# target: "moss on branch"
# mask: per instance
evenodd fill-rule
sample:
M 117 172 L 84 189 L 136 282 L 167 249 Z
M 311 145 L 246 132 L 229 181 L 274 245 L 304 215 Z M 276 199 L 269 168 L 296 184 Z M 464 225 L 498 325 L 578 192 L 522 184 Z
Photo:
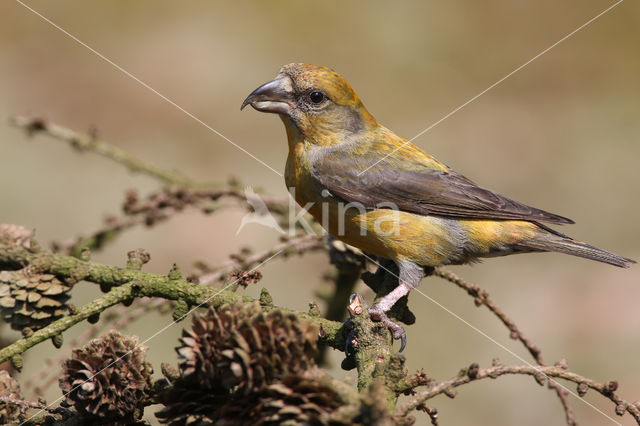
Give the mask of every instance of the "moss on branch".
M 74 325 L 90 317 L 94 317 L 112 306 L 122 303 L 129 303 L 139 297 L 159 297 L 170 300 L 180 301 L 192 308 L 199 306 L 212 306 L 216 307 L 239 300 L 247 303 L 254 302 L 253 298 L 227 291 L 191 283 L 183 279 L 173 279 L 166 275 L 151 274 L 135 269 L 122 268 L 81 260 L 74 257 L 43 251 L 33 251 L 20 246 L 8 244 L 0 244 L 0 265 L 28 266 L 36 270 L 53 274 L 64 280 L 75 282 L 84 280 L 99 284 L 104 288 L 112 287 L 106 294 L 81 307 L 77 308 L 70 314 L 0 350 L 0 363 L 22 353 L 41 342 L 60 334 Z M 307 313 L 278 308 L 286 312 L 294 313 L 300 318 L 309 320 L 321 327 L 320 342 L 337 349 L 344 349 L 344 340 L 341 323 L 312 316 Z M 264 310 L 277 309 L 272 306 L 263 306 Z

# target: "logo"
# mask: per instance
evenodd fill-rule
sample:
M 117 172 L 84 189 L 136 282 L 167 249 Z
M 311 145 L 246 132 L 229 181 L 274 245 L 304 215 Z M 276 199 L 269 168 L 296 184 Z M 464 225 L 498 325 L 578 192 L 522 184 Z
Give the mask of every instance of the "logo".
M 359 223 L 359 228 L 357 232 L 364 236 L 370 231 L 379 236 L 399 235 L 400 217 L 400 212 L 395 204 L 386 202 L 378 204 L 373 208 L 368 208 L 358 202 L 345 203 L 339 199 L 333 197 L 331 193 L 325 189 L 321 194 L 324 200 L 320 204 L 321 218 L 316 218 L 325 230 L 332 229 L 335 237 L 339 238 L 345 235 L 347 223 L 351 225 Z M 281 234 L 287 234 L 293 238 L 301 228 L 309 234 L 317 235 L 319 229 L 314 227 L 309 223 L 310 215 L 308 210 L 317 203 L 311 202 L 301 207 L 295 203 L 295 188 L 290 188 L 288 215 L 280 214 L 281 220 L 270 211 L 266 202 L 248 185 L 244 191 L 245 198 L 253 210 L 242 217 L 240 225 L 236 233 L 237 236 L 247 224 L 258 224 L 275 230 Z M 287 231 L 282 227 L 287 226 Z M 284 225 L 286 219 L 288 224 Z
M 252 187 L 248 186 L 244 189 L 244 194 L 248 204 L 255 210 L 246 214 L 242 217 L 240 225 L 236 233 L 237 236 L 246 225 L 252 223 L 261 225 L 275 230 L 281 234 L 287 233 L 282 228 L 274 216 L 272 215 L 263 199 L 255 193 Z

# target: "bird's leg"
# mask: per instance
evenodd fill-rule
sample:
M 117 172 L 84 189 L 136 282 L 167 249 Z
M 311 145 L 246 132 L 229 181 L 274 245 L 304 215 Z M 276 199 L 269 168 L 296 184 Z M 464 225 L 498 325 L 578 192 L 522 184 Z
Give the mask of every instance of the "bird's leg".
M 401 339 L 401 346 L 399 352 L 402 352 L 406 344 L 406 333 L 402 326 L 393 321 L 388 317 L 387 313 L 399 299 L 408 294 L 412 289 L 417 287 L 422 279 L 425 275 L 425 271 L 423 267 L 412 262 L 408 261 L 397 261 L 396 263 L 399 269 L 398 286 L 386 295 L 368 310 L 372 318 L 381 322 L 388 327 L 392 331 L 394 339 Z

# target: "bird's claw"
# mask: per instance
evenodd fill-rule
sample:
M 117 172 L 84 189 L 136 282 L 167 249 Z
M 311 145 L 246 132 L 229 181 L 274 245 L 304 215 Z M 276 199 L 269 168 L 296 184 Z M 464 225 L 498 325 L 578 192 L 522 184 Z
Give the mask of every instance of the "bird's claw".
M 369 314 L 373 319 L 381 322 L 391 330 L 393 335 L 393 338 L 401 341 L 399 352 L 403 351 L 406 345 L 406 333 L 403 327 L 391 320 L 383 309 L 378 306 L 378 304 L 375 304 L 368 309 Z
M 348 309 L 350 316 L 344 323 L 344 330 L 350 330 L 346 340 L 345 349 L 345 353 L 349 356 L 357 343 L 356 337 L 353 328 L 353 324 L 352 317 L 361 313 L 363 309 L 367 309 L 371 318 L 382 323 L 392 331 L 393 338 L 401 341 L 399 352 L 403 351 L 406 345 L 406 333 L 403 327 L 390 319 L 382 307 L 378 303 L 368 308 L 367 307 L 363 297 L 359 293 L 355 293 L 350 296 Z

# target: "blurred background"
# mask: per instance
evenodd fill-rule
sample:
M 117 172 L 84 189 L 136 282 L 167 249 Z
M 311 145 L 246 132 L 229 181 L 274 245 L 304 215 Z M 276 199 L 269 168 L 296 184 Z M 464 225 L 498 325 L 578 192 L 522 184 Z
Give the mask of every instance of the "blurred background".
M 400 7 L 389 2 L 340 2 L 248 1 L 222 2 L 116 1 L 104 2 L 31 0 L 27 4 L 280 172 L 287 154 L 284 129 L 277 117 L 239 109 L 242 100 L 260 84 L 271 79 L 285 63 L 304 62 L 330 66 L 347 78 L 379 122 L 409 139 L 614 3 L 607 1 L 412 1 Z M 468 177 L 511 198 L 575 219 L 576 225 L 561 229 L 573 237 L 639 260 L 640 124 L 640 3 L 631 1 L 622 3 L 416 140 L 416 144 Z M 107 214 L 117 214 L 126 189 L 135 188 L 143 195 L 158 188 L 158 183 L 93 154 L 78 154 L 65 144 L 42 135 L 29 139 L 5 119 L 14 114 L 31 114 L 83 132 L 95 126 L 101 138 L 141 158 L 200 180 L 225 181 L 232 175 L 275 196 L 286 197 L 284 180 L 18 3 L 0 2 L 0 220 L 35 228 L 42 244 L 96 231 Z M 452 268 L 456 273 L 486 289 L 542 351 L 547 364 L 566 358 L 572 370 L 599 381 L 619 379 L 621 395 L 632 401 L 640 398 L 640 311 L 640 266 L 626 270 L 563 255 L 539 254 L 488 260 L 478 265 Z M 136 228 L 93 256 L 93 260 L 124 266 L 127 251 L 144 246 L 152 255 L 149 272 L 166 273 L 174 261 L 188 272 L 197 258 L 216 264 L 244 245 L 265 249 L 277 243 L 277 232 L 253 224 L 234 235 L 244 211 L 236 208 L 211 216 L 184 214 L 151 229 Z M 564 415 L 555 395 L 526 377 L 509 377 L 466 385 L 453 400 L 443 397 L 430 401 L 446 425 L 513 425 L 564 424 Z M 487 367 L 495 356 L 510 364 L 522 364 L 516 358 L 416 292 L 409 302 L 419 321 L 408 330 L 407 358 L 410 369 L 424 368 L 430 377 L 444 380 L 475 361 Z M 267 286 L 277 304 L 305 311 L 330 267 L 325 253 L 274 261 L 263 267 L 264 281 L 245 291 L 252 296 Z M 472 299 L 450 283 L 433 277 L 422 282 L 422 291 L 529 362 L 528 354 L 487 310 L 474 308 Z M 160 361 L 175 360 L 173 348 L 184 322 L 174 326 L 148 343 L 150 359 L 159 373 Z M 568 398 L 582 425 L 613 424 L 611 420 L 575 397 Z M 171 318 L 148 316 L 126 330 L 146 339 Z M 21 380 L 53 353 L 48 342 L 28 352 Z M 612 404 L 590 391 L 584 399 L 623 424 L 635 424 L 629 416 L 617 418 Z M 82 284 L 74 290 L 72 303 L 82 305 L 97 295 L 95 288 Z M 333 375 L 355 375 L 339 370 L 340 353 L 332 357 Z M 50 403 L 61 395 L 55 383 L 45 395 Z M 84 324 L 64 334 L 66 342 L 82 330 Z M 17 334 L 5 329 L 2 334 L 16 339 Z

